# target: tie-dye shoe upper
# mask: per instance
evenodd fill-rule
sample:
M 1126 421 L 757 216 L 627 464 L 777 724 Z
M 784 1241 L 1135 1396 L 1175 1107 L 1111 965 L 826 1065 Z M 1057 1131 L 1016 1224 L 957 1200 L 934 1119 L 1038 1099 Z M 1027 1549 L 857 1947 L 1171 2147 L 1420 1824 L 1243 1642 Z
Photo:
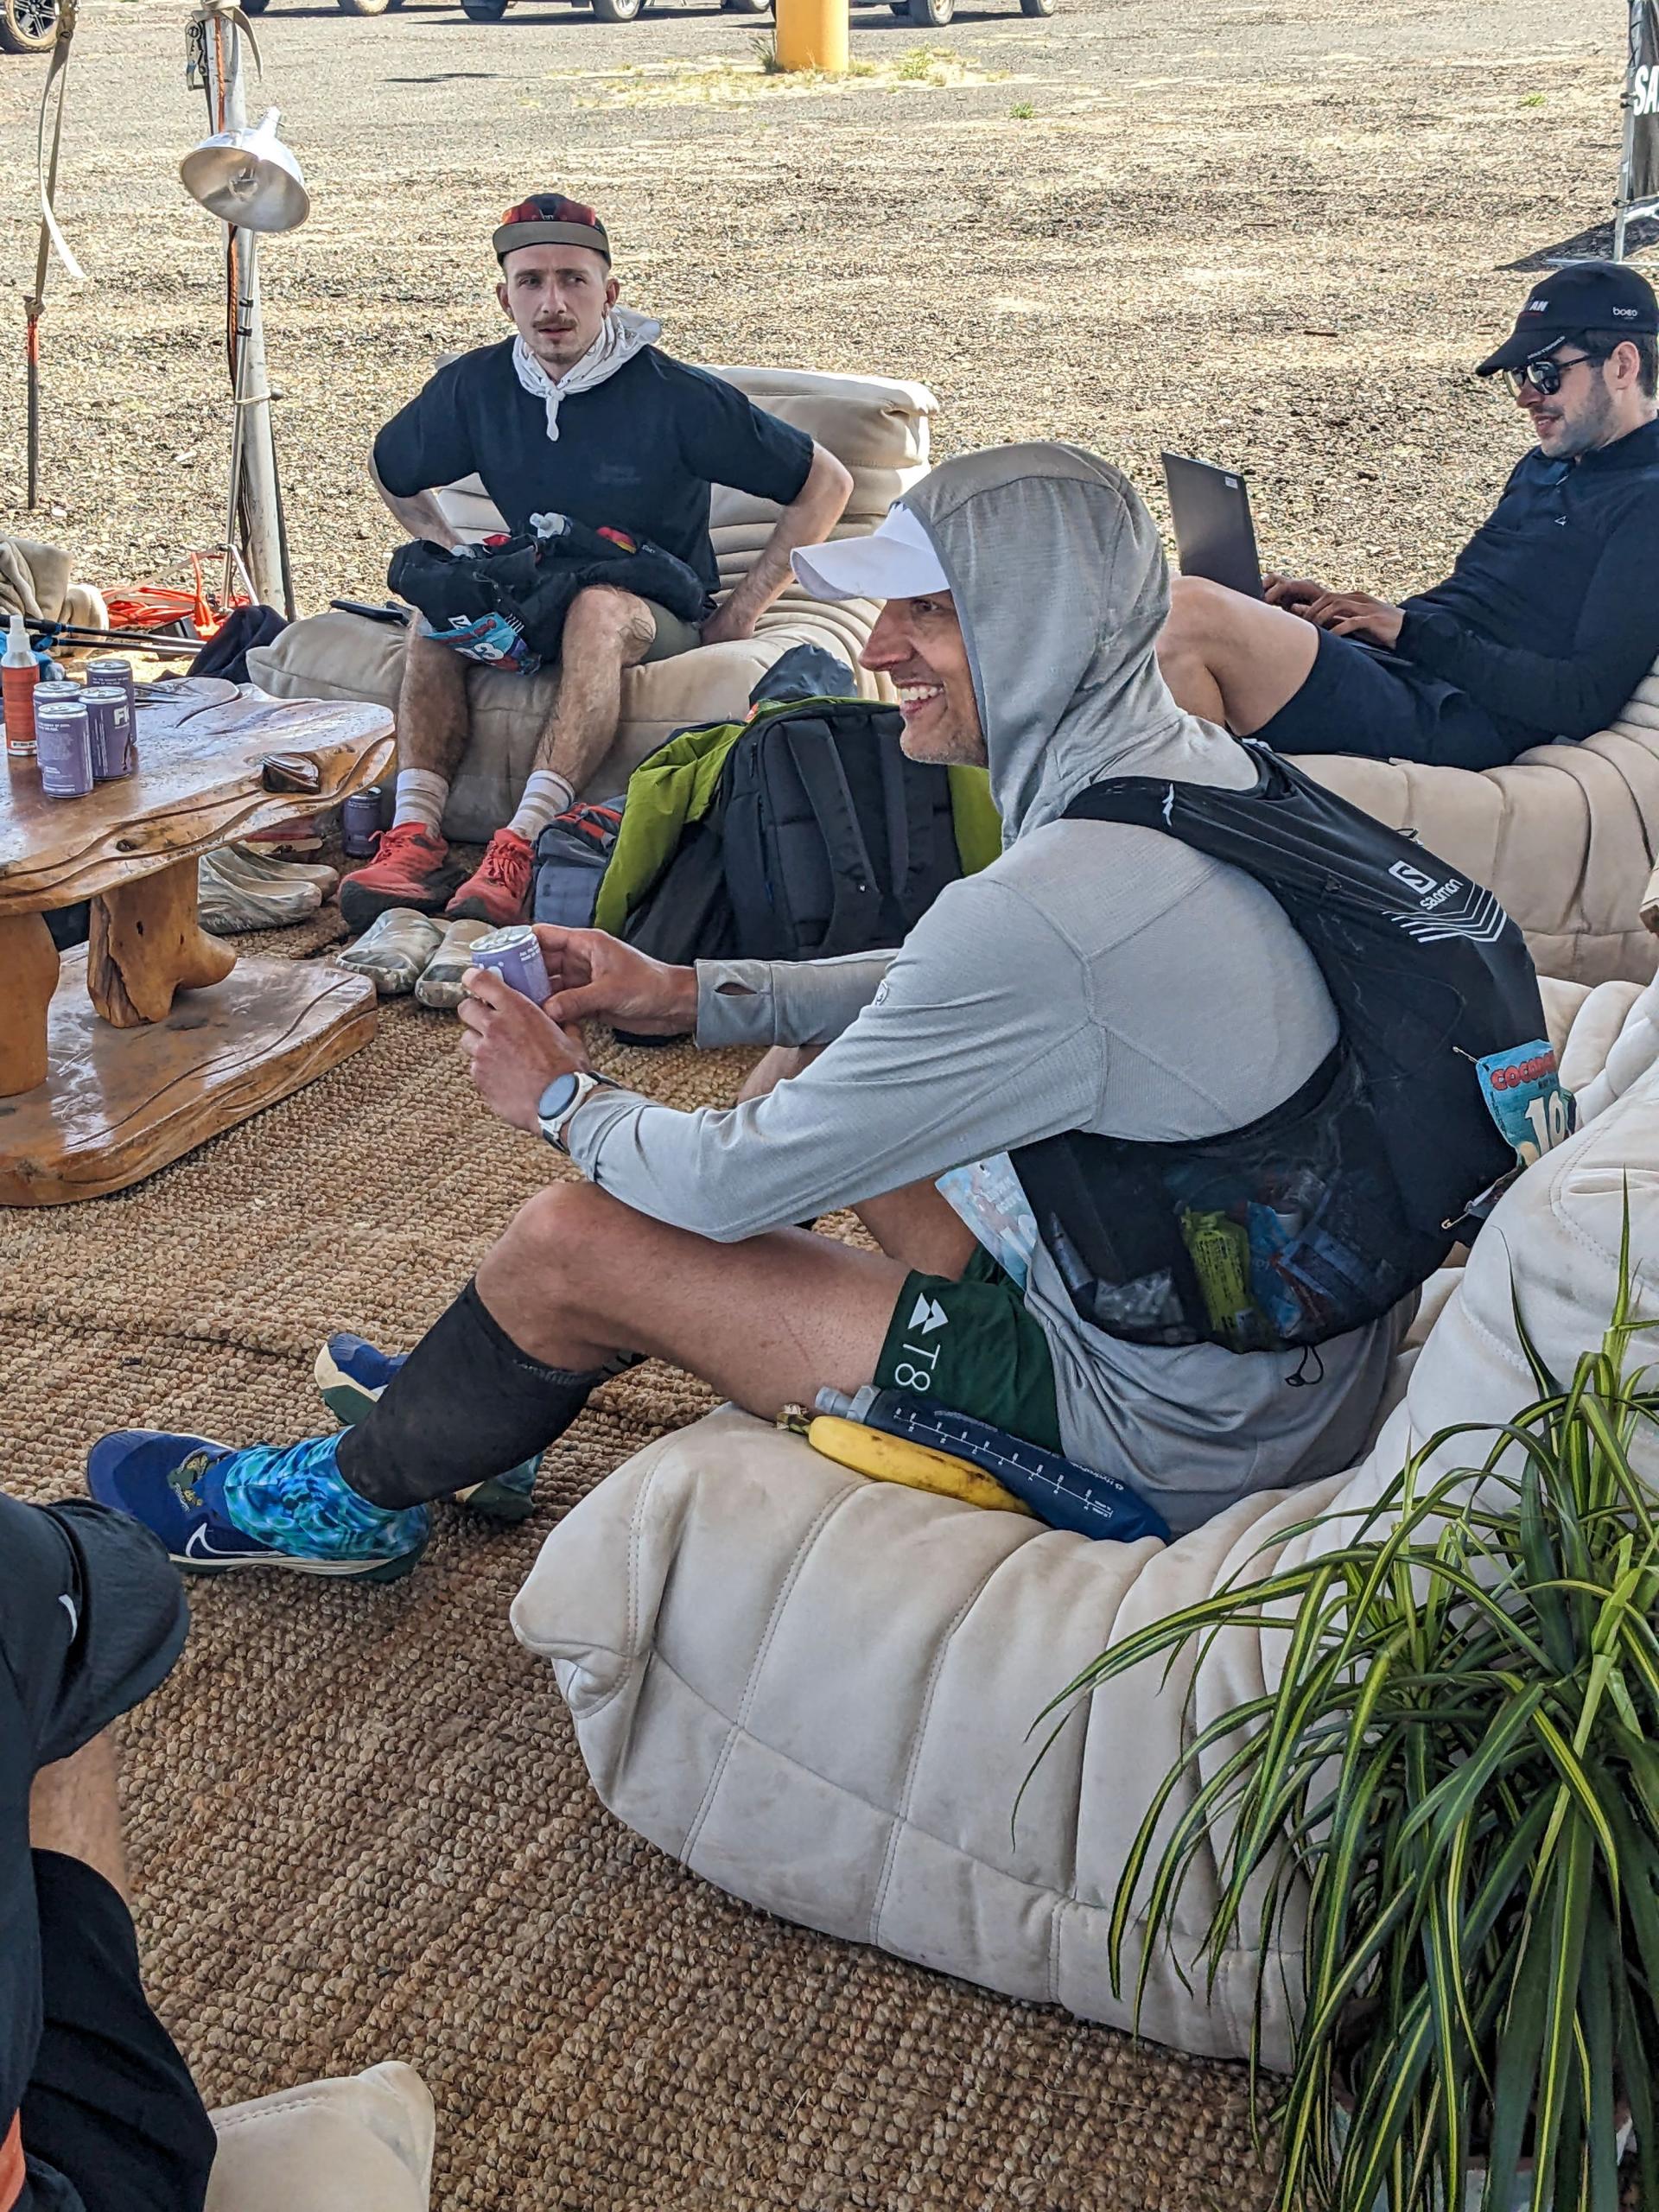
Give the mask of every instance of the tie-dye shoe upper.
M 135 1518 L 158 1537 L 176 1563 L 193 1571 L 212 1573 L 261 1566 L 338 1578 L 392 1580 L 411 1570 L 427 1541 L 427 1514 L 423 1508 L 387 1512 L 351 1492 L 334 1467 L 334 1438 L 311 1440 L 289 1447 L 254 1446 L 239 1451 L 207 1439 L 172 1433 L 129 1429 L 102 1437 L 88 1456 L 87 1484 L 92 1497 Z

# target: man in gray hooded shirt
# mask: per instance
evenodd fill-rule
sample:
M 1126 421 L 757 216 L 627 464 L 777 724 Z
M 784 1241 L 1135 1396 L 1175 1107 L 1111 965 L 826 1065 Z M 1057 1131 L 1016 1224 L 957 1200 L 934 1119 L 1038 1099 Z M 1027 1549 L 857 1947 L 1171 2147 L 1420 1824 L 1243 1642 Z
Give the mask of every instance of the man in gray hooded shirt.
M 1138 1489 L 1179 1532 L 1250 1491 L 1313 1479 L 1359 1457 L 1376 1415 L 1399 1328 L 1391 1318 L 1321 1345 L 1319 1356 L 1140 1346 L 1084 1323 L 1039 1242 L 1023 1289 L 975 1255 L 975 1239 L 934 1186 L 941 1173 L 1069 1130 L 1151 1141 L 1209 1137 L 1255 1121 L 1295 1093 L 1333 1049 L 1338 1021 L 1312 955 L 1271 894 L 1242 873 L 1146 827 L 1060 817 L 1078 792 L 1124 772 L 1243 790 L 1255 772 L 1234 740 L 1174 705 L 1154 659 L 1169 595 L 1163 550 L 1144 505 L 1119 471 L 1077 448 L 1033 442 L 949 461 L 910 493 L 877 538 L 812 550 L 797 567 L 824 594 L 889 594 L 863 658 L 897 686 L 912 758 L 987 763 L 1006 848 L 990 868 L 949 887 L 896 952 L 818 963 L 718 962 L 672 969 L 597 931 L 539 931 L 555 992 L 543 1010 L 482 971 L 469 971 L 464 1043 L 479 1090 L 503 1118 L 566 1149 L 587 1180 L 555 1183 L 528 1203 L 333 1462 L 351 1503 L 389 1508 L 380 1560 L 424 1539 L 410 1508 L 512 1465 L 567 1427 L 595 1382 L 639 1353 L 671 1359 L 760 1415 L 871 1382 L 935 1389 L 945 1404 L 1007 1425 L 1011 1403 L 1037 1409 L 1025 1433 Z M 563 1024 L 590 1016 L 670 1034 L 695 1025 L 698 1044 L 785 1047 L 734 1108 L 680 1110 L 595 1077 Z M 293 1566 L 302 1540 L 266 1502 L 283 1489 L 270 1453 L 255 1454 L 260 1482 L 223 1484 L 225 1516 Z M 875 1254 L 785 1225 L 852 1205 L 883 1249 Z M 315 1503 L 318 1445 L 302 1445 L 308 1497 Z

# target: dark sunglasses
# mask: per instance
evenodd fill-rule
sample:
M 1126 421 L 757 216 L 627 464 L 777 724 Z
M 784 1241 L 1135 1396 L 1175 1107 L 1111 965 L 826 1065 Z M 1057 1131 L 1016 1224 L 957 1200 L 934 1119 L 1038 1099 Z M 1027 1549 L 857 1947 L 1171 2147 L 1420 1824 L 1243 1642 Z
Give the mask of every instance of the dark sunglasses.
M 1513 393 L 1518 397 L 1524 385 L 1530 383 L 1541 397 L 1553 397 L 1560 391 L 1565 372 L 1573 366 L 1587 362 L 1602 362 L 1611 357 L 1604 353 L 1586 352 L 1563 360 L 1551 358 L 1538 359 L 1504 372 Z

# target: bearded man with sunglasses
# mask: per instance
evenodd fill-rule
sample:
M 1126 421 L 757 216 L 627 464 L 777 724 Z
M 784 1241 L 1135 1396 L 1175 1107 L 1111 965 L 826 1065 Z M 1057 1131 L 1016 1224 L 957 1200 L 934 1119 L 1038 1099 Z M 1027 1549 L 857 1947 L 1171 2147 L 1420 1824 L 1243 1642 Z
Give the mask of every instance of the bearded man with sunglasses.
M 1399 605 L 1303 578 L 1268 575 L 1262 601 L 1198 578 L 1176 579 L 1158 657 L 1166 683 L 1183 708 L 1287 753 L 1344 753 L 1484 770 L 1545 741 L 1582 739 L 1611 721 L 1659 654 L 1659 299 L 1638 272 L 1623 264 L 1579 263 L 1549 272 L 1532 290 L 1507 341 L 1478 366 L 1481 377 L 1505 372 L 1537 441 L 1512 472 L 1497 507 L 1462 550 L 1448 579 Z

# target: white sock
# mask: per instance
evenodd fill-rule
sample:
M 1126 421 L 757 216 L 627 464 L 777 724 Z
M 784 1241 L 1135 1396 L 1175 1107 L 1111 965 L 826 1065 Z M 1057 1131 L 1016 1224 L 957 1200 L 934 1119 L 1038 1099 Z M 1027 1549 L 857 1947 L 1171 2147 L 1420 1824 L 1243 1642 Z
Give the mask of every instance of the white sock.
M 442 821 L 450 787 L 448 779 L 434 772 L 415 769 L 401 769 L 397 774 L 393 828 L 413 823 L 426 828 L 435 837 L 442 835 Z
M 567 779 L 550 769 L 537 769 L 530 774 L 517 810 L 506 826 L 533 846 L 542 830 L 574 804 L 575 793 Z

